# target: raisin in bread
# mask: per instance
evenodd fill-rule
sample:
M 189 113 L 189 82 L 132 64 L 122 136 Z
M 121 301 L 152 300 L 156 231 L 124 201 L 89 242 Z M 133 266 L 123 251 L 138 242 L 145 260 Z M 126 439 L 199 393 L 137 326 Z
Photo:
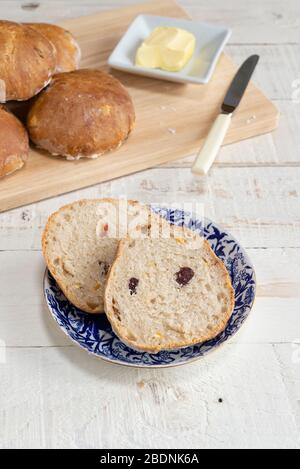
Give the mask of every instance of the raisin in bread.
M 224 264 L 216 256 L 207 242 L 197 235 L 193 237 L 192 241 L 180 232 L 181 227 L 168 239 L 129 239 L 120 241 L 117 257 L 111 268 L 105 291 L 105 311 L 113 329 L 120 339 L 134 349 L 156 353 L 161 350 L 183 347 L 208 340 L 219 334 L 225 327 L 232 313 L 234 305 L 234 295 L 229 276 Z
M 49 217 L 42 239 L 43 252 L 48 268 L 67 298 L 76 306 L 85 312 L 94 313 L 103 312 L 103 304 L 104 286 L 109 269 L 115 257 L 119 238 L 126 237 L 129 231 L 131 236 L 148 236 L 150 232 L 159 229 L 160 223 L 168 224 L 144 206 L 134 201 L 120 201 L 116 199 L 94 199 L 92 200 L 80 200 L 63 207 Z

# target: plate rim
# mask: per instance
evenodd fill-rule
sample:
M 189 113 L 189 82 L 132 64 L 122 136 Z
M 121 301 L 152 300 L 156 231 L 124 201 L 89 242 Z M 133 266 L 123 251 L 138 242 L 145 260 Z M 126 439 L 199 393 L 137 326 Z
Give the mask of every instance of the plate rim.
M 43 276 L 43 294 L 47 309 L 52 319 L 58 327 L 62 334 L 68 338 L 73 344 L 81 350 L 86 352 L 90 357 L 107 362 L 116 366 L 120 366 L 129 367 L 137 369 L 145 368 L 150 369 L 168 368 L 179 367 L 193 363 L 204 358 L 204 356 L 202 355 L 191 358 L 185 362 L 165 364 L 157 364 L 153 365 L 145 364 L 138 364 L 126 363 L 122 361 L 114 360 L 108 358 L 104 356 L 97 355 L 96 353 L 91 352 L 84 347 L 80 344 L 68 334 L 66 330 L 60 326 L 56 320 L 48 303 L 44 287 L 47 280 L 48 273 L 52 274 L 46 266 Z M 217 351 L 224 346 L 229 339 L 228 339 L 212 349 L 209 353 Z M 247 317 L 245 320 L 247 320 L 255 300 L 255 295 L 253 301 L 251 308 Z M 230 338 L 234 336 L 238 331 L 235 331 Z
M 256 273 L 252 262 L 244 248 L 230 232 L 221 228 L 218 224 L 214 222 L 208 217 L 203 217 L 202 219 L 205 225 L 212 223 L 214 227 L 226 233 L 239 247 L 247 264 L 252 269 L 254 283 L 253 286 L 253 298 L 247 315 L 242 322 L 241 326 L 236 330 L 225 340 L 219 344 L 214 346 L 208 353 L 187 359 L 188 360 L 177 363 L 161 364 L 154 364 L 152 365 L 143 363 L 137 364 L 129 363 L 116 359 L 112 359 L 95 353 L 88 350 L 69 335 L 65 329 L 57 321 L 52 311 L 52 309 L 48 301 L 46 293 L 46 284 L 48 281 L 48 276 L 51 272 L 46 265 L 43 277 L 43 296 L 48 310 L 53 320 L 66 337 L 74 343 L 78 347 L 86 352 L 91 356 L 111 364 L 128 367 L 141 369 L 142 368 L 152 369 L 177 367 L 190 364 L 198 360 L 203 359 L 206 355 L 218 350 L 236 335 L 249 317 L 256 300 L 257 288 L 257 282 Z M 222 259 L 217 256 L 222 262 L 225 265 Z M 102 315 L 106 313 L 98 313 Z M 121 339 L 118 340 L 123 343 Z

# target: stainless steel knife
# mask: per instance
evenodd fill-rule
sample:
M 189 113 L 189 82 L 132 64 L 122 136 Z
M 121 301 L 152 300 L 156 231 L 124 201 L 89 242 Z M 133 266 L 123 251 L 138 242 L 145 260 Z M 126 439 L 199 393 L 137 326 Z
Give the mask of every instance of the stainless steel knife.
M 242 98 L 259 59 L 259 55 L 253 55 L 246 59 L 237 72 L 233 79 L 222 104 L 220 113 L 212 126 L 203 146 L 199 152 L 192 167 L 192 172 L 195 174 L 199 174 L 203 175 L 207 174 L 216 157 L 231 122 L 231 118 L 233 113 L 238 106 Z

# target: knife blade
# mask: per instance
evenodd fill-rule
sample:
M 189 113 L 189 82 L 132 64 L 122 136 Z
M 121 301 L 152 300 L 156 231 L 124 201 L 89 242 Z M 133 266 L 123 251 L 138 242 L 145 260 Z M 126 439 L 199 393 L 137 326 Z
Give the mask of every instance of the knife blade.
M 230 124 L 232 115 L 238 106 L 245 92 L 259 59 L 259 55 L 252 55 L 244 61 L 236 73 L 228 89 L 221 107 L 221 112 L 216 119 L 203 145 L 198 154 L 192 167 L 192 173 L 203 175 L 207 174 L 222 144 Z
M 238 106 L 245 92 L 251 77 L 254 71 L 259 59 L 259 55 L 252 55 L 244 61 L 238 70 L 231 83 L 226 94 L 223 102 L 221 108 L 224 113 L 233 113 Z

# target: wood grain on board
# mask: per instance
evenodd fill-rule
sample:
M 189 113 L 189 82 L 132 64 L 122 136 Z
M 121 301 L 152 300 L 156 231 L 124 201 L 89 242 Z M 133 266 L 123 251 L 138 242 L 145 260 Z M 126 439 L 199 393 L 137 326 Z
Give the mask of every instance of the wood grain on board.
M 184 157 L 196 151 L 200 146 L 218 112 L 225 93 L 237 68 L 228 56 L 223 54 L 208 85 L 187 85 L 173 83 L 111 71 L 128 89 L 135 104 L 137 119 L 135 131 L 120 149 L 94 160 L 83 160 L 71 162 L 59 157 L 53 157 L 37 149 L 32 149 L 26 168 L 0 181 L 0 212 L 46 198 L 135 172 Z M 171 0 L 163 0 L 128 7 L 64 21 L 61 25 L 72 31 L 79 42 L 82 50 L 82 67 L 100 67 L 108 70 L 106 63 L 108 56 L 132 20 L 140 13 L 148 13 L 181 17 L 187 16 L 183 10 Z M 230 143 L 268 132 L 276 127 L 278 119 L 278 111 L 270 101 L 251 83 L 235 116 L 225 142 Z

